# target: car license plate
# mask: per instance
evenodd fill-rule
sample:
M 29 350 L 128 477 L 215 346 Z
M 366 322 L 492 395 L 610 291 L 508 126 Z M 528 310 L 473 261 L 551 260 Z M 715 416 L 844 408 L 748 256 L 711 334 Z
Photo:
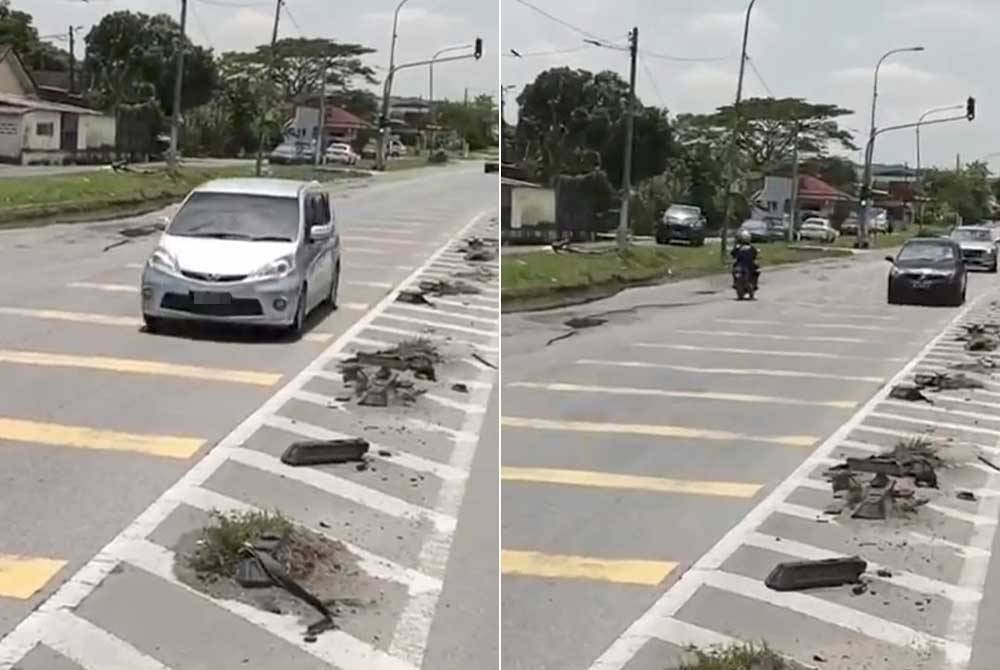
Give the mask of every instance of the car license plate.
M 193 291 L 191 293 L 192 303 L 200 305 L 220 305 L 232 303 L 232 297 L 230 293 L 216 292 Z

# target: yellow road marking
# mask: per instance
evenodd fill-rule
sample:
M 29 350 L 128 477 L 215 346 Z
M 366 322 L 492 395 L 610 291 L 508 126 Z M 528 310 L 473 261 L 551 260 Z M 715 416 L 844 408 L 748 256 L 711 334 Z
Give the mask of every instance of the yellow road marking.
M 505 466 L 501 468 L 501 476 L 503 480 L 602 488 L 638 490 L 656 492 L 740 498 L 752 498 L 763 487 L 757 484 L 736 482 L 684 480 L 589 471 Z
M 638 560 L 604 559 L 589 557 L 523 551 L 503 550 L 501 554 L 501 568 L 502 574 L 549 578 L 579 579 L 648 586 L 655 586 L 664 580 L 677 566 L 677 562 Z
M 66 565 L 66 561 L 51 559 L 16 555 L 0 554 L 0 597 L 12 598 L 24 600 L 29 598 L 39 590 Z
M 148 435 L 99 430 L 87 427 L 55 424 L 14 419 L 0 418 L 0 440 L 24 442 L 87 449 L 136 452 L 151 455 L 182 459 L 192 457 L 202 446 L 205 442 L 200 439 L 181 437 Z
M 211 368 L 144 360 L 94 356 L 82 356 L 26 351 L 0 350 L 0 363 L 9 363 L 61 367 L 81 368 L 115 372 L 157 375 L 264 386 L 274 386 L 281 378 L 281 374 L 227 369 Z
M 138 294 L 139 290 L 137 286 L 121 284 L 86 282 L 73 282 L 68 285 L 73 288 L 89 289 L 110 292 L 116 292 Z
M 735 393 L 674 391 L 648 388 L 610 387 L 561 383 L 550 383 L 516 382 L 506 385 L 512 387 L 557 391 L 597 393 L 628 395 L 639 395 L 752 403 L 769 403 L 829 407 L 845 409 L 854 408 L 857 403 L 850 401 L 812 401 L 793 398 Z
M 137 327 L 142 325 L 141 319 L 130 317 L 121 317 L 87 313 L 45 309 L 37 309 L 6 307 L 0 307 L 0 315 L 22 316 L 104 325 L 133 326 Z
M 767 443 L 786 446 L 809 447 L 815 444 L 817 438 L 810 436 L 773 436 L 765 437 L 740 434 L 727 431 L 693 428 L 669 425 L 662 425 L 605 423 L 578 421 L 562 421 L 542 419 L 511 417 L 503 416 L 500 424 L 508 427 L 558 431 L 645 435 L 663 437 L 720 441 Z

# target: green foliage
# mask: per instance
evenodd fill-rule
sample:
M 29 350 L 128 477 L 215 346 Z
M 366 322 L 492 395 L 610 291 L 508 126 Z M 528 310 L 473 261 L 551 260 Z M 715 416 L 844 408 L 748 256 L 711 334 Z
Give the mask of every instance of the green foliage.
M 942 225 L 952 224 L 956 215 L 966 223 L 973 223 L 991 215 L 990 204 L 992 193 L 989 170 L 985 163 L 978 162 L 971 164 L 959 173 L 951 170 L 929 170 L 923 176 L 922 184 L 924 193 L 932 200 L 925 213 L 925 219 L 928 223 Z
M 180 34 L 180 27 L 173 18 L 164 14 L 152 16 L 128 11 L 118 11 L 106 15 L 88 32 L 84 66 L 93 84 L 91 95 L 95 103 L 104 109 L 117 110 L 126 105 L 155 101 L 166 116 L 172 113 L 176 70 L 176 55 Z M 205 104 L 212 98 L 217 82 L 216 65 L 211 51 L 195 45 L 185 36 L 183 43 L 185 56 L 181 101 L 183 111 Z
M 679 666 L 676 670 L 794 670 L 791 665 L 765 645 L 739 644 L 731 646 L 707 651 L 696 649 L 690 650 L 696 659 L 692 662 L 686 662 Z
M 434 114 L 437 124 L 457 132 L 469 145 L 470 150 L 475 151 L 497 146 L 497 139 L 493 133 L 498 113 L 494 98 L 489 95 L 479 95 L 469 102 L 439 101 L 434 103 Z
M 38 30 L 34 27 L 32 15 L 23 11 L 12 9 L 10 0 L 0 0 L 0 45 L 12 47 L 30 70 L 51 70 L 64 71 L 68 70 L 69 56 L 68 52 L 39 40 Z
M 203 529 L 201 540 L 197 550 L 188 558 L 192 568 L 201 573 L 210 573 L 225 577 L 233 577 L 244 544 L 258 539 L 261 535 L 272 534 L 280 536 L 291 533 L 293 526 L 286 518 L 279 514 L 260 511 L 224 514 L 216 511 L 212 513 L 213 524 Z

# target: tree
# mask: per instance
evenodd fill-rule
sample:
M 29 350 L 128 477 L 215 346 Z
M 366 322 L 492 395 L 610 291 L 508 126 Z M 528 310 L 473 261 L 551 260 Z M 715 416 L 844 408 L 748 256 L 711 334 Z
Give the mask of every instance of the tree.
M 10 0 L 0 0 L 0 44 L 13 48 L 30 70 L 51 70 L 64 71 L 68 69 L 69 55 L 66 51 L 40 40 L 37 29 L 33 25 L 33 17 L 29 13 L 12 9 Z
M 377 83 L 372 68 L 363 64 L 360 57 L 376 52 L 375 50 L 359 44 L 337 42 L 333 40 L 321 38 L 284 38 L 277 42 L 274 49 L 273 79 L 278 86 L 283 99 L 290 102 L 296 102 L 319 92 L 325 71 L 327 87 L 336 90 L 348 90 L 359 79 L 369 84 Z M 242 59 L 261 64 L 270 64 L 273 50 L 269 44 L 258 46 L 254 52 L 238 55 Z
M 176 68 L 176 51 L 180 36 L 180 28 L 173 18 L 163 14 L 154 16 L 126 11 L 119 11 L 106 15 L 86 36 L 85 68 L 93 83 L 92 96 L 100 106 L 115 111 L 122 105 L 139 104 L 155 101 L 163 115 L 172 115 Z M 195 45 L 185 37 L 183 41 L 185 52 L 181 110 L 188 110 L 204 104 L 211 99 L 217 83 L 217 71 L 212 52 Z
M 948 170 L 930 170 L 925 173 L 924 178 L 925 191 L 932 202 L 929 212 L 929 218 L 936 218 L 941 223 L 953 223 L 946 220 L 948 213 L 957 213 L 965 223 L 972 223 L 990 216 L 992 191 L 990 185 L 990 173 L 987 165 L 982 162 L 974 162 L 960 172 Z
M 783 164 L 790 163 L 797 143 L 800 154 L 824 157 L 831 144 L 847 150 L 857 150 L 850 132 L 839 127 L 837 119 L 854 112 L 835 105 L 811 103 L 799 98 L 752 98 L 742 102 L 740 107 L 741 123 L 737 147 L 738 151 L 737 162 L 740 167 L 754 175 L 774 170 Z M 728 146 L 736 119 L 734 107 L 729 104 L 708 115 L 687 115 L 678 119 L 686 125 L 689 137 L 718 147 Z
M 331 104 L 341 108 L 363 119 L 373 120 L 378 116 L 379 98 L 371 90 L 347 88 L 327 94 Z
M 533 167 L 538 176 L 547 181 L 559 174 L 582 174 L 598 168 L 605 170 L 614 184 L 620 188 L 624 160 L 625 120 L 629 100 L 627 83 L 618 74 L 608 71 L 595 74 L 584 69 L 556 68 L 542 72 L 518 95 L 519 117 L 514 136 L 514 151 Z M 632 179 L 636 183 L 663 172 L 669 159 L 676 151 L 666 111 L 644 106 L 637 100 L 636 109 Z
M 476 97 L 468 104 L 446 100 L 435 102 L 434 107 L 434 115 L 438 123 L 447 128 L 454 130 L 467 142 L 471 150 L 479 150 L 492 146 L 496 146 L 496 139 L 493 135 L 493 129 L 496 122 L 498 111 L 493 96 L 483 94 Z

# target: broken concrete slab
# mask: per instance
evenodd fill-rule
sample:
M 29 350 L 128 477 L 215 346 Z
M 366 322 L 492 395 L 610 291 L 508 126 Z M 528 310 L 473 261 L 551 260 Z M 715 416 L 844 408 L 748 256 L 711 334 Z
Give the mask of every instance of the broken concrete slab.
M 789 591 L 838 586 L 857 583 L 867 567 L 867 562 L 857 556 L 810 561 L 798 561 L 779 563 L 765 580 L 766 587 L 779 591 Z
M 890 390 L 889 397 L 894 399 L 910 401 L 921 401 L 933 404 L 932 400 L 923 394 L 921 390 L 917 386 L 910 384 L 898 384 Z
M 461 280 L 452 281 L 440 279 L 432 280 L 421 280 L 419 284 L 420 290 L 427 294 L 435 296 L 440 296 L 470 294 L 477 294 L 481 293 L 479 288 Z
M 928 389 L 937 391 L 944 390 L 977 389 L 984 388 L 984 384 L 961 373 L 939 372 L 933 373 L 917 373 L 914 377 L 914 384 L 920 389 Z
M 369 448 L 369 442 L 362 438 L 343 438 L 345 439 L 299 441 L 291 444 L 281 456 L 281 461 L 287 465 L 296 466 L 343 463 L 363 460 Z
M 397 294 L 396 301 L 398 302 L 412 304 L 424 305 L 432 307 L 436 307 L 436 305 L 427 299 L 423 291 L 409 290 L 410 289 L 401 291 Z
M 894 482 L 890 482 L 887 486 L 881 487 L 870 486 L 866 489 L 864 497 L 851 514 L 852 518 L 870 520 L 880 520 L 888 517 Z

